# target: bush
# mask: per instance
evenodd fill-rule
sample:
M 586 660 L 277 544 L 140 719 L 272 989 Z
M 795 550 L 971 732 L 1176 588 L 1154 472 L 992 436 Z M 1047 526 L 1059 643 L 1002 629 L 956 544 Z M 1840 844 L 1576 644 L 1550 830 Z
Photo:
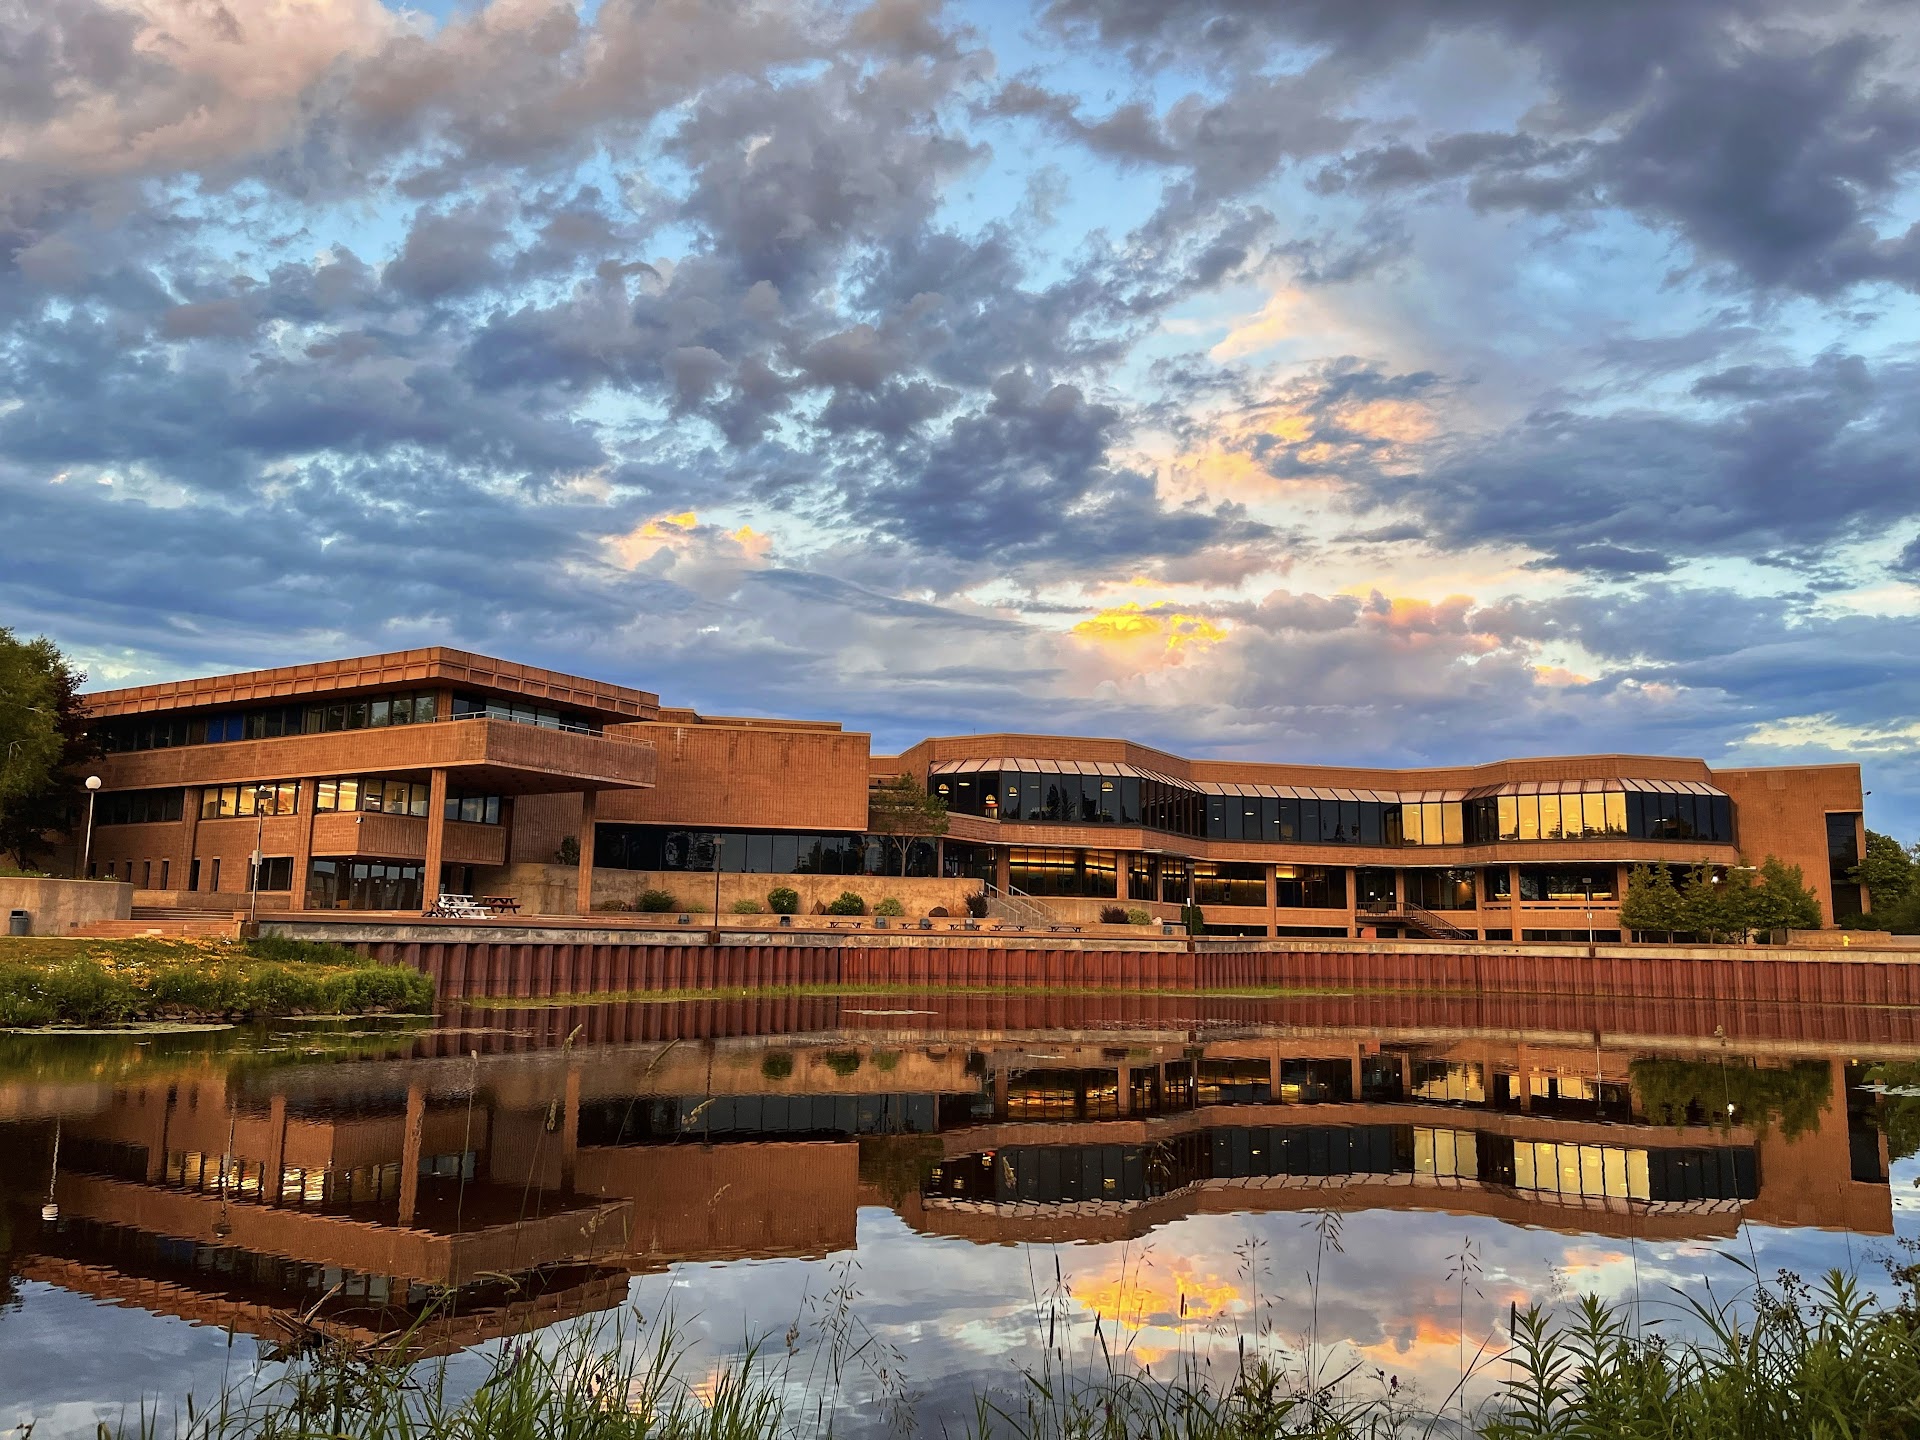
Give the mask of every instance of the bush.
M 672 892 L 661 889 L 648 889 L 642 891 L 632 903 L 632 910 L 639 913 L 656 914 L 675 912 L 680 909 L 679 901 Z
M 762 907 L 760 903 L 750 898 L 743 898 L 734 901 L 731 907 L 732 913 L 742 915 L 753 915 L 762 913 Z
M 791 1076 L 794 1066 L 792 1055 L 783 1051 L 770 1051 L 763 1058 L 761 1065 L 762 1075 L 769 1080 L 782 1080 Z
M 57 1017 L 54 1007 L 41 991 L 39 972 L 25 966 L 0 965 L 0 1026 L 32 1027 L 50 1023 Z
M 361 967 L 372 963 L 367 955 L 341 945 L 304 941 L 278 936 L 264 935 L 245 942 L 246 953 L 258 959 L 299 964 L 321 964 L 352 967 Z
M 1142 907 L 1131 907 L 1126 910 L 1126 923 L 1133 925 L 1148 925 L 1153 921 L 1150 911 Z
M 247 985 L 241 974 L 229 965 L 178 964 L 156 971 L 148 988 L 151 1003 L 155 1009 L 177 1013 L 229 1016 L 245 1010 L 247 1002 Z
M 837 1076 L 841 1078 L 850 1077 L 860 1069 L 862 1061 L 858 1051 L 828 1051 L 823 1058 L 826 1066 Z
M 329 981 L 306 974 L 292 966 L 272 964 L 259 967 L 250 977 L 246 987 L 245 1006 L 255 1017 L 270 1017 L 328 1010 Z
M 844 891 L 826 906 L 826 913 L 834 915 L 847 916 L 865 915 L 867 909 L 865 901 L 856 892 Z
M 878 916 L 897 917 L 904 916 L 905 908 L 899 899 L 890 896 L 884 898 L 878 902 L 874 909 L 874 914 Z
M 984 892 L 977 892 L 966 897 L 965 906 L 969 916 L 976 919 L 985 918 L 988 914 L 988 899 Z
M 50 969 L 41 976 L 39 991 L 60 1018 L 82 1025 L 97 1026 L 123 1023 L 138 1012 L 139 999 L 131 983 L 89 958 L 80 958 Z
M 1129 916 L 1126 907 L 1118 905 L 1103 905 L 1099 911 L 1099 923 L 1110 925 L 1121 925 L 1129 923 Z
M 604 913 L 621 913 L 628 912 L 630 907 L 626 901 L 615 899 L 608 899 L 594 902 L 591 909 L 595 912 Z
M 431 979 L 423 973 L 401 966 L 378 965 L 363 967 L 332 978 L 325 988 L 325 1007 L 338 1012 L 353 1013 L 383 1012 L 409 1014 L 423 1014 L 432 1011 L 434 992 Z
M 790 915 L 797 912 L 800 902 L 800 896 L 796 890 L 784 886 L 775 888 L 768 893 L 767 900 L 768 909 L 777 914 Z
M 1194 904 L 1182 907 L 1181 918 L 1190 936 L 1199 936 L 1205 933 L 1202 909 Z

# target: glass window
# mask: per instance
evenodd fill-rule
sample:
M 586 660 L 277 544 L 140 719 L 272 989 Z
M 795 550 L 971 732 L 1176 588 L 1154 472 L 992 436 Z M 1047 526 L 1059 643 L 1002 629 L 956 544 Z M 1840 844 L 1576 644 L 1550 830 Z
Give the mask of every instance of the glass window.
M 1464 811 L 1460 803 L 1444 803 L 1440 806 L 1442 830 L 1442 842 L 1449 845 L 1459 845 L 1463 843 L 1463 833 Z
M 1540 838 L 1544 840 L 1557 840 L 1562 838 L 1562 816 L 1561 797 L 1556 794 L 1538 796 L 1540 820 Z
M 1537 840 L 1542 838 L 1541 819 L 1537 797 L 1528 795 L 1515 796 L 1518 812 L 1518 838 L 1522 840 Z
M 1604 833 L 1611 838 L 1622 838 L 1628 834 L 1627 815 L 1627 796 L 1624 792 L 1614 791 L 1604 793 Z

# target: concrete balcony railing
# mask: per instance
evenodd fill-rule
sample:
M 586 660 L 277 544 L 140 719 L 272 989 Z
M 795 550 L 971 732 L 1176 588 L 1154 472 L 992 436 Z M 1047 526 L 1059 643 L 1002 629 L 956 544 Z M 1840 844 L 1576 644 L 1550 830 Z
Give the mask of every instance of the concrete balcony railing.
M 107 790 L 223 785 L 268 780 L 374 773 L 419 773 L 442 767 L 454 772 L 455 788 L 504 793 L 535 793 L 588 789 L 649 787 L 655 782 L 655 751 L 651 742 L 520 724 L 487 716 L 412 725 L 238 741 L 117 754 L 103 758 L 98 768 Z

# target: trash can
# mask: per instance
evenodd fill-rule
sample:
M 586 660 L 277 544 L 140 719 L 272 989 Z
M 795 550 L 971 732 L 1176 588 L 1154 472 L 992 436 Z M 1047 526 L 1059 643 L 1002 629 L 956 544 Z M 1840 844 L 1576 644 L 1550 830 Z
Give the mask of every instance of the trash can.
M 31 934 L 29 912 L 19 909 L 13 909 L 9 912 L 8 935 L 13 936 L 27 936 Z

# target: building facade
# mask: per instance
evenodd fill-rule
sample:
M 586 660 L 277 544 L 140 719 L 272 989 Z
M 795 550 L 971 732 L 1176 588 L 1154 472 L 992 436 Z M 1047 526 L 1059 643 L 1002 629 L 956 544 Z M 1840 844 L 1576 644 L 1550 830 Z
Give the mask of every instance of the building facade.
M 1866 896 L 1847 877 L 1865 842 L 1857 765 L 1712 770 L 1699 759 L 1615 755 L 1541 758 L 1436 768 L 1374 769 L 1190 759 L 1121 740 L 1004 734 L 928 739 L 895 756 L 873 756 L 868 736 L 831 723 L 714 716 L 662 706 L 656 694 L 440 647 L 90 694 L 86 699 L 103 753 L 90 841 L 75 837 L 89 873 L 133 882 L 147 904 L 248 903 L 257 888 L 261 909 L 417 912 L 443 891 L 516 896 L 527 913 L 585 913 L 599 898 L 647 883 L 675 886 L 688 908 L 717 909 L 791 879 L 801 887 L 887 890 L 915 913 L 986 885 L 1077 921 L 1117 906 L 1167 919 L 1196 904 L 1214 933 L 1335 937 L 1424 933 L 1497 940 L 1619 939 L 1618 902 L 1629 866 L 1646 861 L 1733 867 L 1772 855 L 1800 867 L 1829 923 L 1865 908 Z M 917 840 L 869 833 L 869 786 L 895 774 L 913 775 L 950 808 L 946 834 Z

